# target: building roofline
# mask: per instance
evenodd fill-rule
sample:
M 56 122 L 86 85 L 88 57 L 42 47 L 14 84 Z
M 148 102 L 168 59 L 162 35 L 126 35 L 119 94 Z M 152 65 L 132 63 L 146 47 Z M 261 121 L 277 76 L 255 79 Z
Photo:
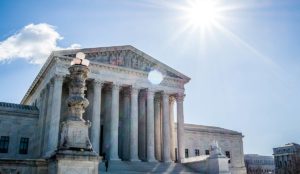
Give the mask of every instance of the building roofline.
M 203 132 L 214 133 L 227 134 L 238 135 L 243 136 L 241 132 L 239 132 L 223 128 L 219 127 L 211 126 L 200 125 L 185 123 L 184 126 L 185 130 L 194 131 L 199 131 Z
M 121 46 L 115 46 L 101 47 L 91 48 L 73 49 L 69 49 L 53 51 L 49 56 L 44 64 L 36 77 L 29 88 L 21 101 L 21 105 L 25 103 L 28 97 L 32 92 L 41 78 L 45 73 L 49 67 L 49 66 L 53 61 L 55 56 L 56 57 L 63 56 L 63 55 L 68 54 L 75 54 L 80 51 L 83 52 L 111 51 L 122 50 L 130 50 L 149 60 L 162 66 L 162 68 L 165 68 L 169 70 L 180 77 L 183 78 L 184 82 L 187 83 L 190 81 L 190 78 L 165 64 L 157 60 L 149 55 L 134 47 L 130 45 L 125 45 Z

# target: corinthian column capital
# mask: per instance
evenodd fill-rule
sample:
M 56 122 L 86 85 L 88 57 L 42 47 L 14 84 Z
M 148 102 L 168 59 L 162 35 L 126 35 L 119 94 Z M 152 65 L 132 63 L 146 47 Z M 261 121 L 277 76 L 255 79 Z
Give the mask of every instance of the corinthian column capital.
M 64 76 L 59 74 L 55 74 L 50 80 L 50 85 L 53 85 L 55 81 L 56 82 L 63 82 L 64 78 Z
M 175 99 L 175 97 L 174 96 L 170 96 L 169 99 L 169 103 L 172 104 L 174 103 Z
M 176 96 L 176 102 L 178 103 L 183 102 L 185 95 L 184 93 L 178 93 Z
M 112 86 L 112 90 L 120 90 L 121 86 L 122 87 L 120 83 L 113 83 Z
M 99 87 L 103 87 L 104 83 L 104 82 L 100 80 L 94 79 L 93 81 L 93 85 Z
M 152 97 L 153 99 L 155 92 L 156 91 L 150 88 L 148 88 L 147 90 L 146 88 L 147 95 L 148 97 Z
M 132 95 L 138 95 L 140 89 L 135 86 L 131 86 L 130 89 Z
M 161 101 L 161 95 L 160 94 L 156 94 L 154 98 L 154 101 L 158 103 L 162 102 Z
M 53 77 L 54 80 L 57 81 L 63 81 L 64 77 L 63 75 L 59 74 L 55 74 Z

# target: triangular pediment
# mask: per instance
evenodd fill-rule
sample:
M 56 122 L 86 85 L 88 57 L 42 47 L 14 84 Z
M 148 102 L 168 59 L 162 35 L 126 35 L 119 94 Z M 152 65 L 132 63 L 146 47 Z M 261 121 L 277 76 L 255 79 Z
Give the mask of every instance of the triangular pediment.
M 131 46 L 118 46 L 116 47 L 109 47 L 91 48 L 71 50 L 66 50 L 58 51 L 59 55 L 70 57 L 75 57 L 75 54 L 80 51 L 86 53 L 86 59 L 90 60 L 92 64 L 94 62 L 100 63 L 123 67 L 138 70 L 148 72 L 154 69 L 160 70 L 167 76 L 175 78 L 182 79 L 189 82 L 189 78 L 155 59 L 141 51 Z

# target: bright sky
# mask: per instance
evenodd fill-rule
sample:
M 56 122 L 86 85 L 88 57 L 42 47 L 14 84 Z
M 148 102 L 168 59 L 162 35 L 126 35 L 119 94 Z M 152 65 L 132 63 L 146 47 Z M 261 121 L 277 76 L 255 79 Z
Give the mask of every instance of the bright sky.
M 185 122 L 222 127 L 239 131 L 244 134 L 244 153 L 256 153 L 264 155 L 271 155 L 273 147 L 279 146 L 291 142 L 300 142 L 300 77 L 300 1 L 294 0 L 247 0 L 213 1 L 213 4 L 200 4 L 194 0 L 175 0 L 140 1 L 120 0 L 110 1 L 83 0 L 61 1 L 56 0 L 46 1 L 19 1 L 1 0 L 0 5 L 0 82 L 1 86 L 0 95 L 0 101 L 19 103 L 40 69 L 43 62 L 51 50 L 64 48 L 113 46 L 118 45 L 132 45 L 188 76 L 192 79 L 186 87 L 185 110 Z

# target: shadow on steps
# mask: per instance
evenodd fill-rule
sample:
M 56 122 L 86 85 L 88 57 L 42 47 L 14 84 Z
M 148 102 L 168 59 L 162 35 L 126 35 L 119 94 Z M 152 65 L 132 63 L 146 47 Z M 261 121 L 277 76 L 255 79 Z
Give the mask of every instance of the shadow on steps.
M 107 174 L 112 173 L 116 174 L 117 173 L 123 173 L 127 174 L 132 173 L 132 174 L 139 173 L 162 173 L 169 174 L 167 173 L 174 174 L 178 174 L 182 173 L 189 174 L 198 173 L 193 170 L 179 163 L 173 163 L 149 162 L 139 162 L 119 161 L 109 161 L 109 165 Z M 105 171 L 105 167 L 104 163 L 100 163 L 99 168 L 99 172 L 102 173 L 106 173 Z

